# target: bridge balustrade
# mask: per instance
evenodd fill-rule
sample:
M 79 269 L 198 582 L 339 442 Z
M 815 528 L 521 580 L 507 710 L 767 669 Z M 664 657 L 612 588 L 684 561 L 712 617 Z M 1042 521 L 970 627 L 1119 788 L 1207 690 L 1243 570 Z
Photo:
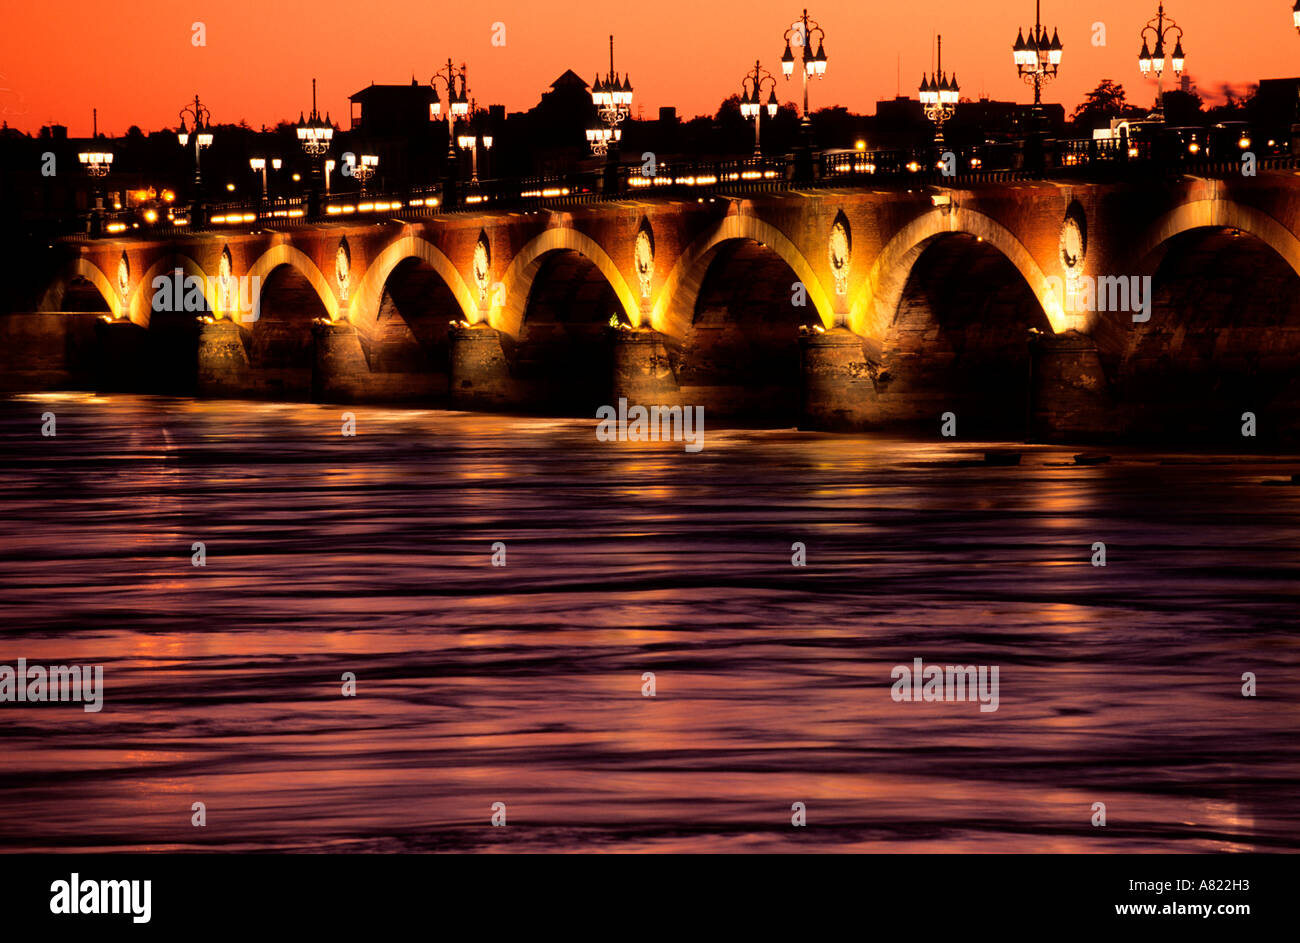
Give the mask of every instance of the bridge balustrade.
M 715 193 L 756 193 L 791 189 L 850 187 L 886 182 L 950 186 L 1075 176 L 1164 173 L 1227 176 L 1242 173 L 1241 155 L 1219 145 L 1213 153 L 1186 144 L 1172 128 L 1161 132 L 1107 139 L 1031 139 L 946 148 L 935 146 L 880 150 L 827 151 L 817 154 L 810 175 L 798 180 L 794 155 L 750 157 L 740 159 L 636 161 L 572 173 L 515 179 L 488 179 L 393 192 L 341 193 L 262 200 L 217 202 L 173 207 L 149 221 L 140 209 L 93 212 L 47 223 L 47 228 L 64 228 L 63 238 L 108 237 L 243 228 L 291 228 L 375 215 L 404 218 L 448 213 L 574 206 L 598 202 L 663 195 L 703 197 Z M 1257 157 L 1257 170 L 1294 169 L 1298 160 L 1271 141 Z

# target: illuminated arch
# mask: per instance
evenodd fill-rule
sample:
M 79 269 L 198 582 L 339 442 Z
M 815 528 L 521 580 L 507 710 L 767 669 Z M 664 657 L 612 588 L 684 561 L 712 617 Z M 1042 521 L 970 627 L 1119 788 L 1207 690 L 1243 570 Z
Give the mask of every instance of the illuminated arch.
M 304 276 L 317 294 L 331 321 L 339 320 L 339 304 L 326 279 L 312 260 L 299 250 L 286 243 L 281 243 L 270 248 L 258 258 L 248 272 L 248 278 L 259 278 L 259 294 L 270 274 L 281 265 L 288 265 Z
M 95 264 L 84 258 L 79 257 L 68 262 L 62 266 L 42 297 L 36 310 L 43 311 L 60 311 L 69 285 L 74 278 L 81 277 L 86 279 L 98 290 L 108 306 L 112 317 L 117 318 L 122 316 L 120 297 L 108 278 Z
M 894 236 L 878 255 L 850 308 L 849 327 L 870 343 L 878 345 L 883 341 L 896 312 L 915 262 L 936 237 L 945 234 L 960 233 L 976 237 L 1000 251 L 1017 269 L 1038 300 L 1054 333 L 1083 328 L 1078 316 L 1067 316 L 1038 264 L 1022 243 L 1007 229 L 984 214 L 952 205 L 947 213 L 938 207 L 913 220 Z
M 727 217 L 701 236 L 682 254 L 660 290 L 651 314 L 651 324 L 656 331 L 678 338 L 685 337 L 693 321 L 695 306 L 710 264 L 723 243 L 736 240 L 752 240 L 769 248 L 781 258 L 803 284 L 822 324 L 827 328 L 835 327 L 834 305 L 810 264 L 790 239 L 775 227 L 753 216 L 737 214 Z
M 1190 230 L 1205 228 L 1224 228 L 1240 230 L 1262 241 L 1277 253 L 1296 273 L 1300 276 L 1300 239 L 1285 226 L 1273 217 L 1257 209 L 1225 200 L 1207 199 L 1185 203 L 1166 213 L 1149 228 L 1133 256 L 1144 270 L 1138 274 L 1154 275 L 1164 255 L 1164 250 L 1171 239 Z
M 175 253 L 164 257 L 156 262 L 141 276 L 128 299 L 127 308 L 131 321 L 146 327 L 150 325 L 152 310 L 152 282 L 160 275 L 170 275 L 175 269 L 180 268 L 186 276 L 193 276 L 199 279 L 203 287 L 208 312 L 216 311 L 215 282 L 209 284 L 205 272 L 195 260 L 185 254 Z
M 358 286 L 349 311 L 349 320 L 361 329 L 368 332 L 374 327 L 379 315 L 380 306 L 387 281 L 393 270 L 404 261 L 410 258 L 422 260 L 431 266 L 455 297 L 465 320 L 474 321 L 478 305 L 473 294 L 458 270 L 443 252 L 425 239 L 412 235 L 406 235 L 385 247 L 371 263 Z
M 520 249 L 504 275 L 505 303 L 500 305 L 493 304 L 489 312 L 489 324 L 507 334 L 517 337 L 521 329 L 531 288 L 542 264 L 542 257 L 548 253 L 559 250 L 574 250 L 596 266 L 614 291 L 630 324 L 639 325 L 641 319 L 638 302 L 619 270 L 604 250 L 591 238 L 571 228 L 554 228 L 543 232 Z

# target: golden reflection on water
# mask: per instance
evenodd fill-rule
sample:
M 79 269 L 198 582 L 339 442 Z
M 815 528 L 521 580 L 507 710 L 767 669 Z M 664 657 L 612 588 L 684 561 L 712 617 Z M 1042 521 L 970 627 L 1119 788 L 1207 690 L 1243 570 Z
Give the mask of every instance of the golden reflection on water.
M 340 436 L 340 409 L 301 404 L 222 403 L 56 394 L 16 398 L 0 407 L 7 459 L 0 466 L 0 593 L 7 618 L 5 662 L 103 664 L 106 708 L 5 704 L 7 771 L 0 773 L 0 844 L 9 849 L 544 850 L 1196 851 L 1300 848 L 1291 784 L 1300 768 L 1295 731 L 1300 658 L 1292 626 L 1300 564 L 1300 489 L 1262 489 L 1275 467 L 1226 459 L 1168 465 L 1158 456 L 1118 453 L 1110 465 L 1076 467 L 1068 450 L 1027 447 L 1019 467 L 983 466 L 984 445 L 707 429 L 704 452 L 684 456 L 678 443 L 598 444 L 592 422 L 356 408 L 358 436 Z M 892 666 L 925 663 L 1000 665 L 1000 709 L 982 714 L 974 702 L 896 703 L 889 696 Z M 41 410 L 59 413 L 59 438 L 44 442 L 30 433 Z M 1239 696 L 1243 670 L 1268 680 L 1261 698 Z M 494 801 L 508 803 L 510 829 L 489 826 Z M 209 827 L 191 827 L 191 802 L 207 803 Z M 1090 565 L 1092 541 L 1108 543 L 1108 567 Z M 793 802 L 807 803 L 808 828 L 789 825 Z M 1095 801 L 1107 803 L 1107 829 L 1088 825 Z M 192 541 L 207 543 L 207 566 L 191 566 Z M 790 566 L 794 541 L 807 544 L 807 567 Z M 506 567 L 490 563 L 495 540 L 508 546 Z M 342 697 L 343 673 L 355 673 L 357 697 Z M 645 672 L 655 673 L 656 697 L 642 697 Z

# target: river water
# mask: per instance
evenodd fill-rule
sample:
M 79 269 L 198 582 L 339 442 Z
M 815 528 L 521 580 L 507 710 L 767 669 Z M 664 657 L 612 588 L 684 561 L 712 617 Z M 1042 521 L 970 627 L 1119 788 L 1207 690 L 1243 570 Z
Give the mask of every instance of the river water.
M 1300 459 L 1112 451 L 1110 464 L 1075 466 L 1071 448 L 1025 447 L 1020 466 L 986 466 L 981 443 L 708 428 L 698 455 L 672 443 L 600 443 L 590 421 L 354 407 L 357 435 L 343 437 L 341 407 L 46 393 L 0 401 L 0 663 L 103 665 L 104 709 L 88 714 L 75 704 L 0 703 L 0 847 L 9 850 L 224 850 L 1119 851 L 1300 850 L 1300 653 L 1295 622 L 1300 584 L 1300 486 L 1285 485 Z M 894 701 L 891 670 L 919 658 L 928 664 L 999 666 L 999 709 L 968 701 Z M 1243 672 L 1255 673 L 1258 696 L 1242 697 Z M 56 436 L 41 436 L 42 413 L 55 413 Z M 793 543 L 806 545 L 806 567 L 791 565 Z M 490 824 L 496 802 L 505 803 L 506 828 Z M 1106 543 L 1106 567 L 1092 566 L 1096 541 Z M 206 826 L 193 826 L 193 802 L 205 803 Z M 356 675 L 356 697 L 343 696 L 344 672 Z M 206 566 L 193 566 L 194 541 L 205 544 Z M 792 826 L 795 802 L 805 805 L 807 826 Z M 491 565 L 496 541 L 505 543 L 505 567 Z M 1096 802 L 1105 803 L 1106 826 L 1093 826 Z

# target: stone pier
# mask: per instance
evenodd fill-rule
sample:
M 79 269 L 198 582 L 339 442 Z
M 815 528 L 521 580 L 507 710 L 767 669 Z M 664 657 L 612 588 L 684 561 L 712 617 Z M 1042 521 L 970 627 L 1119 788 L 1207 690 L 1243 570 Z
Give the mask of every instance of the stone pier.
M 0 316 L 0 393 L 67 389 L 91 389 L 96 385 L 99 356 L 96 324 L 102 321 L 97 312 L 15 312 Z
M 244 331 L 233 320 L 223 319 L 201 320 L 199 327 L 197 384 L 200 395 L 237 397 L 247 394 L 251 387 L 251 368 L 244 337 Z
M 499 332 L 485 323 L 471 325 L 455 324 L 449 330 L 450 360 L 450 401 L 457 408 L 475 407 L 480 408 L 502 407 L 512 403 L 514 388 Z
M 1087 336 L 1075 331 L 1068 331 L 1060 334 L 1034 334 L 1031 338 L 1031 376 L 1029 437 L 1031 441 L 1094 441 L 1113 437 L 1120 432 L 1106 377 L 1096 344 Z
M 870 423 L 875 416 L 876 395 L 861 337 L 846 329 L 838 328 L 827 332 L 813 331 L 800 336 L 800 348 L 802 375 L 801 425 L 808 428 L 833 430 L 858 429 Z
M 149 359 L 150 338 L 147 329 L 127 319 L 104 320 L 95 321 L 95 331 L 98 349 L 97 389 L 104 392 L 138 392 L 148 389 L 154 366 Z
M 312 397 L 319 402 L 337 402 L 348 403 L 367 398 L 374 392 L 371 382 L 370 370 L 356 326 L 344 321 L 317 320 L 312 324 L 313 352 Z
M 613 402 L 624 396 L 630 404 L 651 405 L 680 405 L 681 393 L 663 336 L 653 330 L 619 330 L 614 332 L 612 350 L 613 375 L 611 395 Z
M 376 358 L 372 340 L 366 337 L 349 321 L 320 321 L 313 322 L 313 355 L 312 396 L 315 401 L 338 403 L 418 403 L 428 405 L 440 405 L 445 402 L 447 392 L 445 367 L 441 370 L 432 369 L 422 372 L 374 370 L 372 366 Z

